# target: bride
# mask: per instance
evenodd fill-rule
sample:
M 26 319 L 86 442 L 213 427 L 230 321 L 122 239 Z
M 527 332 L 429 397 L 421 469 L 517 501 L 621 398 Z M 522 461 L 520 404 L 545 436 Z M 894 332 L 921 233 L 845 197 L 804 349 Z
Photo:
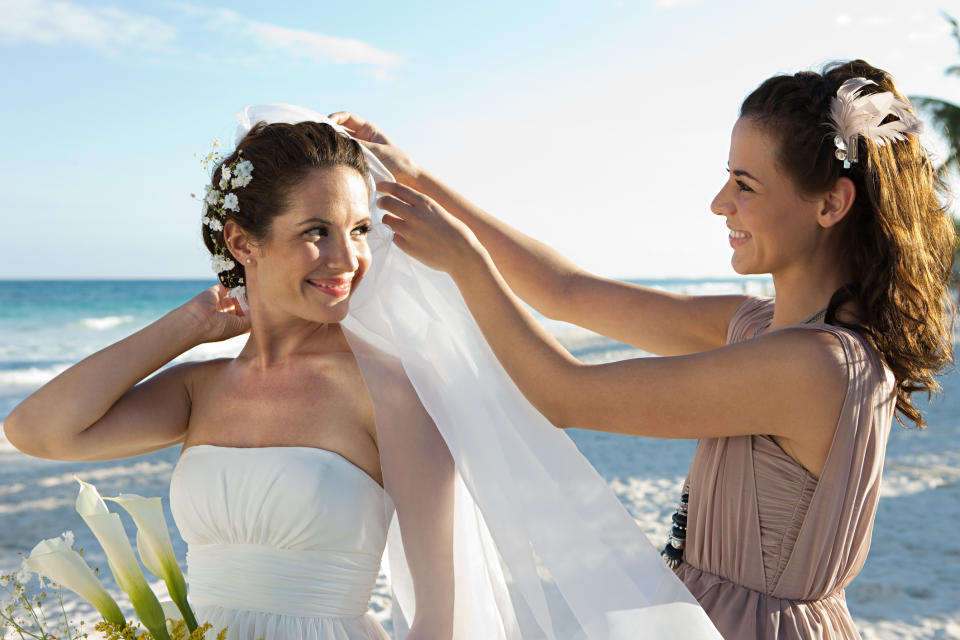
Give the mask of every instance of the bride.
M 372 181 L 392 178 L 375 157 L 322 115 L 288 105 L 263 105 L 240 112 L 237 148 L 217 164 L 205 197 L 202 234 L 220 282 L 140 331 L 72 366 L 14 408 L 3 425 L 10 442 L 29 455 L 66 460 L 100 460 L 134 456 L 178 444 L 184 447 L 171 481 L 171 508 L 187 546 L 189 595 L 199 620 L 229 628 L 230 639 L 369 640 L 389 637 L 366 611 L 385 549 L 393 599 L 393 625 L 396 638 L 525 639 L 719 638 L 696 602 L 666 567 L 604 483 L 568 439 L 525 401 L 493 357 L 450 279 L 415 262 L 392 247 L 390 230 L 381 224 Z M 162 367 L 197 344 L 230 338 L 248 331 L 251 335 L 237 357 Z

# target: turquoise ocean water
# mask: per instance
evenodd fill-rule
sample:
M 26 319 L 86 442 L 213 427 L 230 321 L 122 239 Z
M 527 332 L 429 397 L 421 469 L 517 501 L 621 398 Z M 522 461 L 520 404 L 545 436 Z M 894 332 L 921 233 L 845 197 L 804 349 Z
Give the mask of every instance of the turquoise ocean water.
M 215 283 L 211 280 L 108 280 L 80 281 L 61 280 L 57 281 L 0 281 L 0 421 L 23 398 L 69 365 L 139 329 L 186 301 L 199 291 Z M 759 293 L 769 289 L 768 281 L 760 279 L 695 280 L 666 279 L 637 282 L 677 292 L 749 291 Z
M 71 364 L 144 326 L 185 301 L 198 291 L 214 283 L 206 281 L 63 281 L 0 281 L 0 420 L 25 396 Z

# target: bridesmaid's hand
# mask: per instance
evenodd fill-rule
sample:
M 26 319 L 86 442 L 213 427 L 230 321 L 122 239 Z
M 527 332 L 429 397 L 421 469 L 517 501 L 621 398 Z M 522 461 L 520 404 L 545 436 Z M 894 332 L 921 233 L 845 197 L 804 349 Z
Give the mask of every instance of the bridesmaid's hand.
M 186 303 L 176 310 L 189 318 L 195 328 L 198 343 L 222 341 L 250 331 L 249 317 L 244 314 L 236 299 L 228 296 L 229 290 L 220 283 L 199 293 Z
M 402 184 L 415 187 L 421 171 L 420 167 L 402 150 L 390 141 L 385 134 L 373 124 L 354 114 L 343 111 L 331 114 L 329 118 L 349 131 L 352 136 L 366 146 L 385 166 L 393 175 L 396 180 Z
M 378 199 L 378 206 L 387 212 L 382 221 L 394 231 L 394 243 L 405 252 L 429 267 L 446 272 L 455 277 L 466 270 L 483 262 L 486 251 L 469 228 L 462 222 L 451 215 L 432 199 L 407 186 L 390 182 L 379 182 L 376 187 L 379 193 L 386 194 Z

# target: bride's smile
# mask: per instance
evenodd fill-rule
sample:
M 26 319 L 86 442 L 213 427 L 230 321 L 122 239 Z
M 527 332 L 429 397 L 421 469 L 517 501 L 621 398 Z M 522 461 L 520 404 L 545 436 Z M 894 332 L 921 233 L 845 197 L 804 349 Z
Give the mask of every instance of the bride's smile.
M 320 291 L 336 298 L 340 298 L 348 296 L 352 291 L 351 285 L 353 277 L 351 273 L 350 277 L 344 278 L 317 280 L 308 279 L 308 283 L 315 287 Z

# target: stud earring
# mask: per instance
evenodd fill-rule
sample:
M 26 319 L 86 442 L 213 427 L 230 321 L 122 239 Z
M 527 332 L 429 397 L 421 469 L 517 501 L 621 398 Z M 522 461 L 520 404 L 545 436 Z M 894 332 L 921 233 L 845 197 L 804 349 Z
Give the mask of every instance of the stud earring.
M 248 258 L 245 260 L 246 264 L 249 264 L 253 261 L 249 258 Z

